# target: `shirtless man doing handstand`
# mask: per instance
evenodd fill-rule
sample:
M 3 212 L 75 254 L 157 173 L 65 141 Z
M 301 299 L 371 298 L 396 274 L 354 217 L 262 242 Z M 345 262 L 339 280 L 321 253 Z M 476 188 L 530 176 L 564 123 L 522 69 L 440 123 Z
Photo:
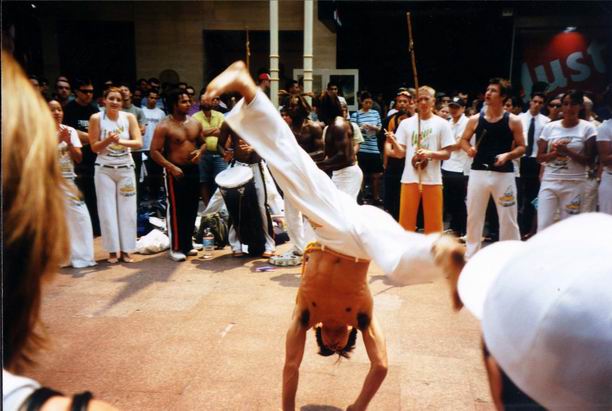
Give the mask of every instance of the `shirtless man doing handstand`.
M 302 277 L 292 321 L 286 336 L 286 355 L 283 373 L 283 410 L 293 410 L 307 331 L 314 326 L 321 355 L 337 354 L 347 357 L 355 342 L 357 330 L 361 331 L 371 365 L 359 395 L 349 409 L 362 410 L 366 408 L 385 378 L 388 366 L 385 340 L 373 310 L 373 300 L 367 283 L 367 272 L 370 261 L 374 260 L 390 279 L 397 284 L 417 280 L 417 276 L 431 279 L 433 275 L 445 273 L 453 285 L 464 263 L 462 247 L 452 238 L 436 234 L 424 235 L 405 231 L 387 213 L 373 206 L 359 206 L 351 196 L 337 189 L 331 180 L 298 144 L 291 130 L 265 95 L 257 89 L 243 62 L 235 62 L 209 84 L 206 95 L 216 95 L 235 90 L 245 96 L 225 119 L 230 126 L 250 144 L 265 160 L 286 198 L 307 218 L 314 230 L 317 242 L 306 249 L 302 269 Z

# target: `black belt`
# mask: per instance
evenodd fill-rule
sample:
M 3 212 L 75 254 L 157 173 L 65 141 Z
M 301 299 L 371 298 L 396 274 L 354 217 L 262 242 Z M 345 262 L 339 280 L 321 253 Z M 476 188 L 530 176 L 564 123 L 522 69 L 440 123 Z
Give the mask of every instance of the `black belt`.
M 97 163 L 95 163 L 95 166 L 100 166 L 105 168 L 118 169 L 126 169 L 133 168 L 136 166 L 132 165 L 105 165 Z

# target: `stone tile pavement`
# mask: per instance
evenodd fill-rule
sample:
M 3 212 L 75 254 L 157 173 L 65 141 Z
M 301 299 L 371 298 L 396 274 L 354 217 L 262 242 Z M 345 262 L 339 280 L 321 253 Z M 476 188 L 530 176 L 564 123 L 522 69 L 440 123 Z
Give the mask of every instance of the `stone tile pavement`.
M 100 264 L 88 269 L 63 269 L 45 289 L 42 314 L 50 342 L 48 350 L 38 356 L 39 364 L 24 373 L 67 394 L 88 389 L 98 397 L 126 410 L 280 410 L 281 375 L 284 353 L 284 337 L 290 318 L 299 281 L 300 267 L 277 268 L 269 272 L 257 272 L 256 267 L 268 264 L 262 259 L 232 259 L 228 249 L 217 251 L 209 261 L 196 256 L 182 263 L 170 262 L 165 253 L 149 256 L 135 255 L 136 263 L 108 265 L 98 238 L 95 252 Z M 467 312 L 454 313 L 451 309 L 447 285 L 443 279 L 399 288 L 386 284 L 380 268 L 371 266 L 370 286 L 375 300 L 375 309 L 387 339 L 390 370 L 379 392 L 370 405 L 370 410 L 493 410 L 480 352 L 478 322 Z M 318 357 L 313 333 L 309 333 L 300 379 L 297 401 L 298 409 L 328 411 L 345 409 L 356 397 L 369 367 L 366 353 L 360 338 L 351 360 Z

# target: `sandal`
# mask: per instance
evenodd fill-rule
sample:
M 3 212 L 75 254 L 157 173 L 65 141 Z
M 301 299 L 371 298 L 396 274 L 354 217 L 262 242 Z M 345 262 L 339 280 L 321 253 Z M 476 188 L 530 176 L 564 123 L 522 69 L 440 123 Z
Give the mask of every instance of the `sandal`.
M 107 260 L 108 263 L 111 264 L 115 264 L 119 262 L 117 261 L 119 261 L 117 257 L 109 257 Z
M 134 261 L 135 260 L 131 257 L 126 255 L 122 255 L 120 258 L 121 261 L 125 263 L 133 263 Z
M 232 257 L 237 258 L 245 256 L 243 255 L 245 254 L 241 251 L 232 251 Z
M 270 258 L 276 255 L 274 251 L 265 251 L 261 256 L 264 258 Z

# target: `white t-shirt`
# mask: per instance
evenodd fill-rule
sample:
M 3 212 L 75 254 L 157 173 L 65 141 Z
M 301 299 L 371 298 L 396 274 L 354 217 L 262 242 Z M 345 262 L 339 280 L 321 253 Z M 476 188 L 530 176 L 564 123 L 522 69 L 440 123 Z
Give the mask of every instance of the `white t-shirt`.
M 568 141 L 568 148 L 576 152 L 581 152 L 584 148 L 586 141 L 598 135 L 595 128 L 591 123 L 580 119 L 578 124 L 571 128 L 566 128 L 562 126 L 562 120 L 558 120 L 550 123 L 545 126 L 540 138 L 548 143 L 547 153 L 551 150 L 553 143 L 564 141 Z M 586 166 L 579 163 L 566 156 L 560 156 L 545 164 L 543 177 L 543 181 L 574 180 L 585 180 L 587 176 Z
M 528 111 L 527 112 L 521 113 L 518 116 L 522 124 L 526 150 L 527 150 L 528 140 L 528 133 L 532 118 L 534 118 L 534 139 L 532 152 L 529 157 L 535 158 L 537 155 L 537 142 L 546 124 L 550 122 L 549 118 L 541 114 L 534 116 Z
M 15 375 L 3 369 L 2 374 L 2 382 L 3 402 L 2 409 L 5 411 L 18 411 L 24 402 L 36 389 L 40 388 L 40 385 L 35 381 L 29 378 Z
M 419 172 L 411 165 L 411 159 L 415 155 L 417 143 L 418 116 L 413 116 L 402 121 L 395 133 L 398 143 L 406 147 L 406 163 L 403 174 L 400 182 L 406 184 L 419 182 Z M 432 117 L 426 120 L 421 120 L 421 148 L 433 151 L 438 151 L 455 143 L 449 122 L 436 115 L 432 115 Z M 421 183 L 427 185 L 442 185 L 442 179 L 440 165 L 440 160 L 431 159 L 428 164 L 420 173 Z
M 597 141 L 606 141 L 612 143 L 612 119 L 608 119 L 603 122 L 601 126 L 597 130 L 597 138 L 596 136 Z M 608 166 L 605 166 L 604 169 L 607 173 L 612 174 L 612 167 Z
M 166 115 L 162 110 L 158 108 L 150 109 L 147 107 L 143 107 L 142 111 L 145 118 L 145 122 L 146 126 L 145 131 L 143 138 L 143 148 L 137 151 L 149 151 L 155 129 L 157 125 Z
M 69 152 L 68 145 L 66 142 L 62 141 L 58 144 L 58 151 L 60 167 L 61 172 L 63 177 L 69 179 L 73 179 L 77 177 L 74 171 L 74 164 Z M 60 125 L 60 129 L 68 129 L 70 133 L 70 141 L 73 146 L 78 148 L 82 147 L 82 144 L 75 129 L 69 126 L 65 125 Z
M 463 173 L 468 175 L 472 160 L 465 151 L 461 149 L 451 152 L 451 157 L 447 160 L 444 160 L 442 164 L 442 169 L 446 171 Z M 463 113 L 456 123 L 451 119 L 450 124 L 452 133 L 455 140 L 455 143 L 460 141 L 463 133 L 468 122 L 468 118 Z

